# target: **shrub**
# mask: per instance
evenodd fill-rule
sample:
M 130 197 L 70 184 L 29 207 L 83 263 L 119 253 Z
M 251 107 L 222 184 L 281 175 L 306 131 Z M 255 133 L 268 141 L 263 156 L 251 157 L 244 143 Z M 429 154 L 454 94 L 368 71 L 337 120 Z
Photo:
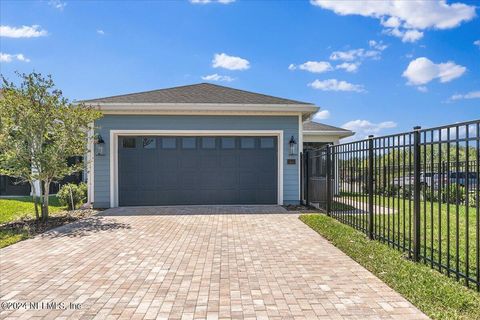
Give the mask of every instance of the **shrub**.
M 427 188 L 423 188 L 423 193 L 422 191 L 423 199 L 423 200 L 428 201 L 433 201 L 435 202 L 439 200 L 438 193 L 438 191 L 434 190 L 430 189 L 432 188 L 425 187 Z
M 479 196 L 479 192 L 475 191 L 471 192 L 470 192 L 468 196 L 468 205 L 472 207 L 476 207 L 477 205 L 477 199 Z
M 384 193 L 387 196 L 397 196 L 399 194 L 400 186 L 395 184 L 390 184 L 386 189 Z
M 402 187 L 401 192 L 401 197 L 405 198 L 406 199 L 413 199 L 413 185 L 406 185 Z
M 87 199 L 87 186 L 85 183 L 81 183 L 78 185 L 71 183 L 62 186 L 57 194 L 57 198 L 58 198 L 61 205 L 68 207 L 68 210 L 75 210 L 77 206 L 83 204 Z
M 442 201 L 446 203 L 457 204 L 461 204 L 465 202 L 466 196 L 465 188 L 464 187 L 457 184 L 453 184 L 448 187 L 448 189 L 445 185 L 445 187 L 442 191 Z

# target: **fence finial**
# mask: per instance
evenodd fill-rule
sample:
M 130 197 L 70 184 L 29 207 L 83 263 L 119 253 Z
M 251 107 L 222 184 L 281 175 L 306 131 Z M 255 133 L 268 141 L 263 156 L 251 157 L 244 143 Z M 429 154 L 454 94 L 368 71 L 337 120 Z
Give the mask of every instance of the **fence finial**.
M 369 135 L 368 138 L 370 139 L 374 137 L 374 135 Z
M 415 130 L 420 130 L 421 128 L 421 126 L 416 126 L 412 128 Z

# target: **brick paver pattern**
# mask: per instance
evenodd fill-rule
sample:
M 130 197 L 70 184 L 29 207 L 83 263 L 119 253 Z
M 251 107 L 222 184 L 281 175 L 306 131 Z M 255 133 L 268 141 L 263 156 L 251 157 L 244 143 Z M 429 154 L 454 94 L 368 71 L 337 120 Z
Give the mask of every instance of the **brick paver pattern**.
M 49 319 L 315 319 L 428 319 L 420 311 L 378 279 L 300 221 L 297 214 L 284 212 L 283 208 L 274 206 L 270 213 L 263 206 L 262 214 L 253 213 L 250 206 L 245 213 L 220 214 L 196 213 L 188 209 L 189 214 L 168 214 L 163 208 L 158 216 L 150 212 L 144 216 L 137 207 L 134 215 L 125 208 L 56 229 L 43 235 L 0 250 L 0 301 L 81 303 L 81 309 L 66 308 L 34 310 L 27 308 L 0 311 L 0 318 L 23 319 L 34 317 Z

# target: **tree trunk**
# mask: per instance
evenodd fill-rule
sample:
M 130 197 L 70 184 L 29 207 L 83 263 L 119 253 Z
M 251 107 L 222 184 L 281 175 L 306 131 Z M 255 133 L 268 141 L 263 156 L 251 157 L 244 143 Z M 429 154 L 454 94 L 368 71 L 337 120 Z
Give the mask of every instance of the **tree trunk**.
M 42 212 L 42 217 L 43 221 L 47 221 L 48 217 L 48 213 L 49 197 L 49 190 L 50 182 L 47 180 L 48 181 L 44 181 L 43 195 Z
M 34 183 L 31 183 L 32 194 L 32 198 L 33 198 L 35 213 L 37 223 L 38 222 L 40 218 L 39 214 L 38 205 L 38 199 Z

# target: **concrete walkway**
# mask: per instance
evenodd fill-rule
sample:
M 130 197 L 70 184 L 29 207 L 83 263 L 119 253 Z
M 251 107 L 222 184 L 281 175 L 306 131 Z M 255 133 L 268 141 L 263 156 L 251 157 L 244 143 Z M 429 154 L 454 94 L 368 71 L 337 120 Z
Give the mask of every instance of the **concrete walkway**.
M 287 212 L 281 207 L 258 207 L 262 214 L 254 213 L 251 207 L 237 208 L 231 212 L 225 206 L 226 215 L 205 206 L 198 210 L 179 208 L 111 209 L 96 217 L 62 227 L 43 235 L 0 250 L 0 302 L 29 302 L 25 305 L 1 304 L 9 310 L 0 311 L 0 319 L 24 319 L 33 317 L 49 319 L 266 319 L 427 319 L 424 315 L 403 298 L 300 221 L 297 214 Z

